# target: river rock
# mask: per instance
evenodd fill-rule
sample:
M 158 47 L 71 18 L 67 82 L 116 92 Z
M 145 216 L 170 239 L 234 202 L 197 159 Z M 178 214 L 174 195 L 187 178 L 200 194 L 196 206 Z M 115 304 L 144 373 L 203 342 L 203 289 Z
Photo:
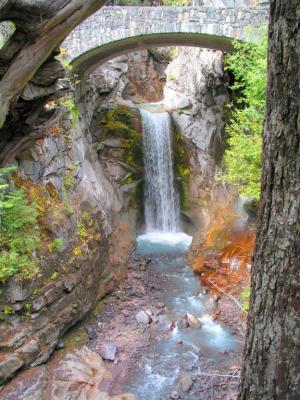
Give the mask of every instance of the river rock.
M 55 351 L 56 349 L 57 351 L 61 350 L 65 348 L 65 344 L 62 342 L 58 342 L 55 347 Z
M 113 342 L 104 342 L 101 346 L 99 352 L 102 358 L 106 360 L 112 361 L 116 360 L 115 359 L 117 348 L 116 344 Z
M 173 391 L 171 394 L 170 398 L 173 400 L 177 400 L 180 399 L 180 396 L 178 392 L 177 391 Z
M 180 380 L 177 388 L 179 392 L 184 392 L 184 393 L 188 392 L 191 388 L 193 384 L 193 379 L 192 375 L 188 374 L 184 374 L 182 378 Z
M 136 314 L 136 319 L 138 323 L 147 325 L 148 324 L 151 322 L 151 318 L 145 311 L 141 311 Z
M 188 325 L 193 328 L 199 328 L 201 327 L 201 323 L 198 318 L 195 317 L 191 314 L 188 313 L 186 314 Z
M 152 315 L 157 316 L 162 312 L 157 308 L 153 306 L 150 306 L 149 310 L 150 310 Z
M 187 319 L 185 318 L 183 318 L 177 322 L 177 326 L 179 329 L 183 329 L 188 328 L 189 325 Z
M 134 396 L 128 394 L 124 394 L 117 396 L 110 396 L 101 390 L 101 385 L 106 379 L 108 373 L 101 357 L 96 353 L 84 346 L 81 349 L 75 350 L 65 356 L 58 364 L 54 363 L 51 366 L 45 365 L 27 370 L 18 378 L 14 381 L 4 386 L 1 392 L 1 399 L 10 400 L 39 400 L 52 399 L 67 400 L 71 399 L 94 400 L 134 400 Z

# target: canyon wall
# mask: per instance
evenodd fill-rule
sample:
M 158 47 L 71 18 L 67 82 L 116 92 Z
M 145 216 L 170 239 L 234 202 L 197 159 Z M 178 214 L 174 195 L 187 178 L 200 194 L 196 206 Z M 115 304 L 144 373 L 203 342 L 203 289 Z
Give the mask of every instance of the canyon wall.
M 223 156 L 225 138 L 226 104 L 229 100 L 229 85 L 228 76 L 224 73 L 223 56 L 222 52 L 196 48 L 178 48 L 178 55 L 169 65 L 166 71 L 167 75 L 167 81 L 164 92 L 164 105 L 171 112 L 176 132 L 180 134 L 182 141 L 183 149 L 186 153 L 186 175 L 179 177 L 184 186 L 183 193 L 186 199 L 182 209 L 183 220 L 194 224 L 194 231 L 201 231 L 209 221 L 209 211 L 210 205 L 217 196 L 226 196 L 226 191 L 215 179 L 216 172 Z
M 165 78 L 164 71 L 167 61 L 158 54 L 142 51 L 113 60 L 102 66 L 85 81 L 80 84 L 75 105 L 71 94 L 59 103 L 49 104 L 48 107 L 60 105 L 62 112 L 60 118 L 48 128 L 44 139 L 39 140 L 33 147 L 17 156 L 14 163 L 18 168 L 12 179 L 15 186 L 25 189 L 27 199 L 36 203 L 39 214 L 38 220 L 41 239 L 37 254 L 33 255 L 38 265 L 38 271 L 29 279 L 17 275 L 2 284 L 0 336 L 0 382 L 4 382 L 22 368 L 34 366 L 46 361 L 64 332 L 87 314 L 105 294 L 113 290 L 126 275 L 127 260 L 134 249 L 137 221 L 141 214 L 141 195 L 139 185 L 143 175 L 141 128 L 139 113 L 131 101 L 155 101 L 161 99 Z
M 137 107 L 139 103 L 164 100 L 165 107 L 170 110 L 174 123 L 174 154 L 177 183 L 183 197 L 182 216 L 188 231 L 198 230 L 204 225 L 213 186 L 216 167 L 222 156 L 224 137 L 224 105 L 228 99 L 227 80 L 224 76 L 221 53 L 197 49 L 182 49 L 177 50 L 156 49 L 134 52 L 107 62 L 86 79 L 78 84 L 75 95 L 70 95 L 58 103 L 63 111 L 59 119 L 47 128 L 46 137 L 40 140 L 29 150 L 17 155 L 15 162 L 18 169 L 13 178 L 15 186 L 24 188 L 27 198 L 37 204 L 42 242 L 35 257 L 39 268 L 34 277 L 29 279 L 14 276 L 2 285 L 0 337 L 0 382 L 4 382 L 21 369 L 37 365 L 47 360 L 64 332 L 87 314 L 105 294 L 113 290 L 126 275 L 127 260 L 134 248 L 137 229 L 143 223 L 143 157 L 140 116 Z M 57 106 L 56 102 L 47 107 Z

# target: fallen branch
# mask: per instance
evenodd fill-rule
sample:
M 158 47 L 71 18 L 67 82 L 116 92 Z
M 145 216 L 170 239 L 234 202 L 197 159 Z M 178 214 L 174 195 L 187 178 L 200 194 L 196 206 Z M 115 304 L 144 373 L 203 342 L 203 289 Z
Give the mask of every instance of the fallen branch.
M 238 301 L 234 296 L 229 293 L 225 292 L 224 290 L 219 287 L 209 279 L 208 278 L 208 282 L 209 282 L 218 290 L 222 293 L 229 297 L 230 299 L 234 301 L 241 310 L 248 315 L 248 313 L 244 308 Z
M 218 377 L 224 377 L 235 378 L 239 379 L 240 378 L 240 374 L 239 373 L 237 374 L 224 374 L 208 373 L 204 373 L 198 372 L 197 375 L 201 376 Z

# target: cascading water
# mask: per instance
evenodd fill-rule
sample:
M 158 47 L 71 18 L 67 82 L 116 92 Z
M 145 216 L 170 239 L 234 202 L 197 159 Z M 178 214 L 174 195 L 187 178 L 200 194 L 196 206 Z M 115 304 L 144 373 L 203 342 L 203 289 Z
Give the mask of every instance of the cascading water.
M 172 142 L 171 138 L 172 134 L 170 115 L 166 112 L 155 113 L 144 110 L 141 110 L 144 150 L 145 180 L 145 216 L 146 232 L 158 231 L 165 232 L 177 232 L 179 228 L 179 204 L 174 185 L 174 177 L 172 161 Z

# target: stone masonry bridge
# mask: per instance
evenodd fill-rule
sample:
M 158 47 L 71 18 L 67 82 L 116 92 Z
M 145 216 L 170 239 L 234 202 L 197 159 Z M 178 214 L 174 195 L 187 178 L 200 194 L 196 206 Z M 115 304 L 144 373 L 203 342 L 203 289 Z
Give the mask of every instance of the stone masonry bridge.
M 79 73 L 89 72 L 102 63 L 124 53 L 139 49 L 163 46 L 189 46 L 209 48 L 228 52 L 232 51 L 232 39 L 251 40 L 249 27 L 259 26 L 267 23 L 269 10 L 268 6 L 233 7 L 221 8 L 204 6 L 200 7 L 117 7 L 104 7 L 81 24 L 69 35 L 61 46 L 67 49 L 68 59 L 73 65 L 74 70 Z

